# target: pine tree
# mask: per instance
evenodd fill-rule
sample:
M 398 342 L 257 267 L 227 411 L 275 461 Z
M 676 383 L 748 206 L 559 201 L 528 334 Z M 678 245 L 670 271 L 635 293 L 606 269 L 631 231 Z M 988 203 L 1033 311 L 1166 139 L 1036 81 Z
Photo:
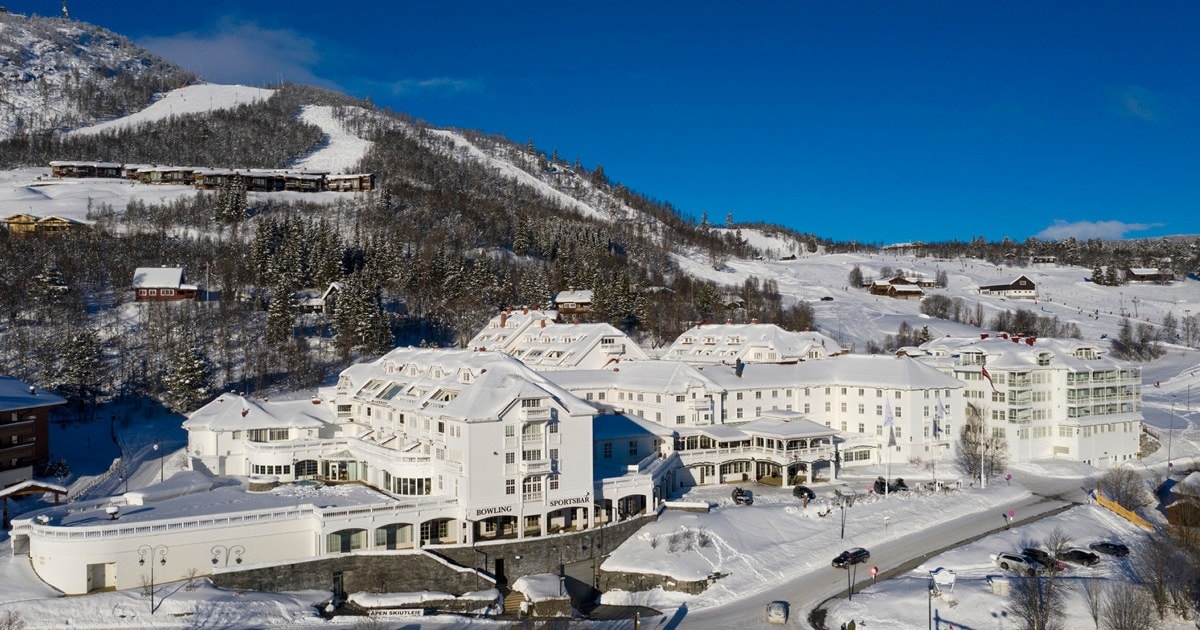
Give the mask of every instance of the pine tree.
M 108 369 L 103 356 L 103 348 L 97 331 L 90 326 L 85 325 L 75 329 L 67 335 L 60 347 L 59 354 L 61 361 L 56 377 L 58 392 L 78 406 L 81 412 L 89 418 L 103 392 L 103 387 Z
M 200 348 L 195 345 L 180 345 L 172 355 L 169 369 L 163 380 L 165 391 L 164 395 L 167 406 L 177 412 L 184 413 L 194 410 L 213 396 L 214 391 L 211 365 Z
M 283 281 L 277 280 L 273 285 L 271 301 L 268 307 L 266 330 L 266 341 L 273 346 L 279 347 L 291 339 L 294 333 L 294 323 L 298 308 L 292 289 Z

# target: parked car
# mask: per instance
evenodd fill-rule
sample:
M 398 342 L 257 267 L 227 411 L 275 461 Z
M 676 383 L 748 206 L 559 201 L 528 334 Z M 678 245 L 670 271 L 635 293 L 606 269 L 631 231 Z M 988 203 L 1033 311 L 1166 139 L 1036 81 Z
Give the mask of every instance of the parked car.
M 843 552 L 833 559 L 832 564 L 833 568 L 847 568 L 851 565 L 865 562 L 870 558 L 870 554 L 868 550 L 860 547 L 855 547 Z
M 732 499 L 736 505 L 749 505 L 753 504 L 753 493 L 740 487 L 735 487 L 731 494 Z
M 787 601 L 775 600 L 766 605 L 766 618 L 769 623 L 778 624 L 783 624 L 787 622 L 789 611 L 789 605 Z
M 1098 541 L 1089 545 L 1089 549 L 1102 554 L 1123 557 L 1129 555 L 1129 548 L 1124 544 L 1107 541 Z
M 798 485 L 793 488 L 793 494 L 795 498 L 803 500 L 806 499 L 811 501 L 816 498 L 815 492 L 806 486 Z
M 996 566 L 1006 571 L 1010 571 L 1029 574 L 1032 574 L 1042 567 L 1036 560 L 1025 555 L 1015 553 L 1003 552 L 996 555 L 995 562 Z
M 1059 571 L 1066 568 L 1065 564 L 1057 560 L 1044 550 L 1037 548 L 1026 548 L 1022 550 L 1022 554 L 1031 558 L 1043 567 L 1047 568 L 1052 571 Z
M 1089 567 L 1094 566 L 1100 562 L 1100 557 L 1097 553 L 1076 547 L 1067 549 L 1057 555 L 1057 559 L 1064 561 Z

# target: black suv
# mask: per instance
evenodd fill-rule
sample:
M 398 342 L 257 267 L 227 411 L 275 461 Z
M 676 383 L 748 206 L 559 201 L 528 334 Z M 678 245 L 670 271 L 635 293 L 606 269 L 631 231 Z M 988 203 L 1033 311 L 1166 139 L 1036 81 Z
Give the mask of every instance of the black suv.
M 1033 559 L 1045 568 L 1051 571 L 1063 570 L 1065 566 L 1063 563 L 1056 560 L 1047 552 L 1038 548 L 1026 548 L 1022 550 L 1022 554 Z
M 864 548 L 856 547 L 843 552 L 833 559 L 832 564 L 833 568 L 847 568 L 851 565 L 866 562 L 870 557 L 869 551 Z
M 1057 555 L 1058 559 L 1064 561 L 1089 567 L 1094 566 L 1100 562 L 1100 558 L 1098 554 L 1081 548 L 1070 548 Z

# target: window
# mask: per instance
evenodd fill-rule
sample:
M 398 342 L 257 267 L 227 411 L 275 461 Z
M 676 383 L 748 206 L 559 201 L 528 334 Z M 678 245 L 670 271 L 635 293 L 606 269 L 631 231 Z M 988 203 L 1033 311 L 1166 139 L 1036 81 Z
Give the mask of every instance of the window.
M 549 458 L 552 460 L 559 460 L 559 449 L 555 448 L 551 448 L 553 449 L 549 449 Z
M 736 401 L 737 400 L 743 400 L 743 392 L 737 392 L 735 396 Z
M 505 452 L 505 464 L 515 464 L 516 456 L 515 452 Z
M 542 458 L 542 451 L 539 449 L 530 449 L 522 451 L 522 461 L 540 461 Z
M 629 456 L 637 456 L 639 451 L 638 444 L 637 440 L 629 440 Z
M 548 489 L 552 491 L 558 490 L 560 483 L 558 475 L 551 475 L 548 479 Z
M 514 479 L 507 479 L 505 482 L 505 495 L 515 495 L 516 483 Z
M 685 423 L 685 416 L 683 415 L 677 415 L 676 418 L 676 424 L 680 425 Z
M 522 482 L 522 494 L 524 500 L 536 500 L 541 498 L 542 494 L 542 477 L 527 477 Z
M 607 459 L 611 459 L 613 455 L 613 450 L 611 442 L 607 442 L 603 444 L 603 458 Z

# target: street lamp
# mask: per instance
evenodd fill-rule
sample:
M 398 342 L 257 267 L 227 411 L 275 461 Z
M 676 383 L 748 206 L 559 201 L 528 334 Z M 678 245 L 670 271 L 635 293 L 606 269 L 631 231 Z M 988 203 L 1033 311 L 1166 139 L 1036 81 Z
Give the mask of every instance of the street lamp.
M 1168 477 L 1170 476 L 1172 465 L 1172 455 L 1173 427 L 1177 414 L 1177 401 L 1172 400 L 1172 414 L 1168 430 Z
M 841 538 L 844 539 L 845 526 L 846 522 L 846 509 L 852 506 L 854 501 L 855 495 L 852 491 L 845 493 L 840 489 L 834 491 L 838 498 L 838 507 L 840 508 L 841 524 Z
M 241 564 L 243 560 L 242 556 L 245 552 L 245 548 L 240 545 L 225 546 L 223 545 L 217 545 L 211 548 L 212 557 L 211 562 L 214 566 L 218 564 L 223 557 L 223 566 L 227 567 L 231 554 L 234 558 L 235 564 Z
M 163 457 L 161 453 L 157 456 L 160 460 L 160 483 L 164 481 L 164 470 Z M 157 454 L 160 450 L 160 446 L 158 442 L 153 443 L 153 449 Z
M 149 562 L 150 574 L 150 610 L 153 615 L 156 609 L 154 602 L 155 582 L 155 557 L 158 556 L 158 564 L 165 566 L 167 556 L 169 549 L 166 545 L 142 545 L 138 548 L 139 560 L 138 562 L 139 566 L 144 566 Z

